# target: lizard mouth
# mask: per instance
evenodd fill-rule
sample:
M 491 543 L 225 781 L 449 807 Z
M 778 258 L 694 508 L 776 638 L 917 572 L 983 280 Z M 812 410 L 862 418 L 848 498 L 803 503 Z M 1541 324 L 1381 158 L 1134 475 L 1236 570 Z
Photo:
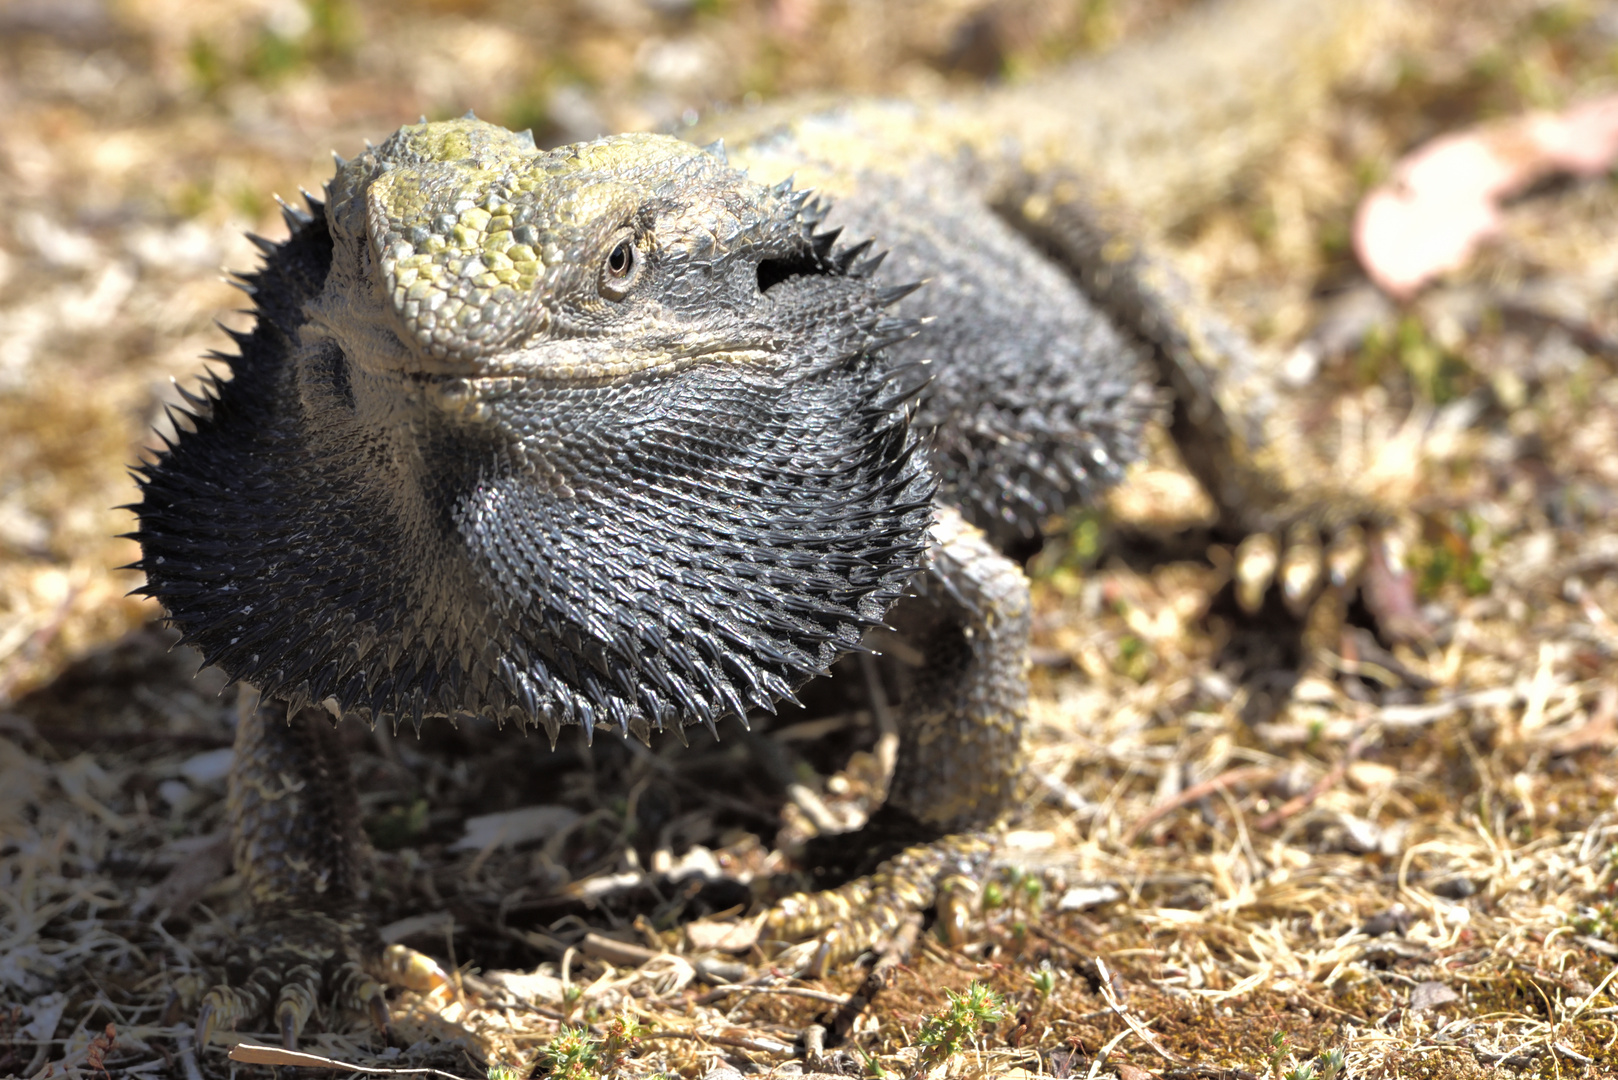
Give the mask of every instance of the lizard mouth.
M 605 386 L 655 374 L 674 374 L 705 363 L 745 366 L 779 363 L 781 353 L 762 337 L 752 341 L 683 345 L 676 341 L 664 347 L 626 351 L 606 342 L 599 348 L 525 352 L 477 364 L 473 372 L 462 375 L 445 371 L 444 376 L 483 385 L 527 379 L 567 386 L 590 387 Z
M 582 356 L 575 351 L 558 356 L 522 354 L 490 361 L 431 361 L 397 372 L 401 382 L 417 391 L 439 396 L 462 397 L 475 391 L 497 391 L 513 389 L 526 382 L 549 383 L 564 387 L 599 388 L 654 375 L 672 375 L 707 362 L 748 367 L 777 361 L 779 353 L 762 340 L 751 344 L 675 348 L 627 355 L 609 350 Z

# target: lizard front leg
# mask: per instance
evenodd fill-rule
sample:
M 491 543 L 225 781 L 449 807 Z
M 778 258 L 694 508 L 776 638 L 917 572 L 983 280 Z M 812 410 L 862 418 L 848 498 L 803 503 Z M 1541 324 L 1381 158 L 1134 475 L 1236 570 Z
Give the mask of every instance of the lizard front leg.
M 344 1010 L 365 1010 L 384 1029 L 388 1018 L 383 993 L 385 949 L 364 906 L 367 847 L 360 829 L 359 807 L 342 743 L 327 712 L 317 707 L 289 711 L 281 702 L 265 701 L 242 720 L 235 739 L 228 800 L 234 865 L 253 908 L 249 926 L 226 961 L 228 981 L 207 992 L 196 1024 L 203 1045 L 216 1028 L 269 1019 L 289 1049 L 323 1003 Z M 387 959 L 420 983 L 443 979 L 434 962 L 406 950 L 407 955 Z
M 929 563 L 916 595 L 904 599 L 890 612 L 889 621 L 908 653 L 921 659 L 898 706 L 899 751 L 886 802 L 860 834 L 833 839 L 837 846 L 858 853 L 891 851 L 895 838 L 929 838 L 886 859 L 869 874 L 825 892 L 795 895 L 780 902 L 766 917 L 765 937 L 778 941 L 812 940 L 785 955 L 786 961 L 820 973 L 884 943 L 910 914 L 925 911 L 958 883 L 975 882 L 985 870 L 993 847 L 981 831 L 1003 819 L 1016 804 L 1024 765 L 1022 732 L 1027 710 L 1027 655 L 1030 626 L 1029 584 L 1022 571 L 953 510 L 944 509 L 932 529 Z M 880 650 L 883 636 L 875 634 L 869 643 Z

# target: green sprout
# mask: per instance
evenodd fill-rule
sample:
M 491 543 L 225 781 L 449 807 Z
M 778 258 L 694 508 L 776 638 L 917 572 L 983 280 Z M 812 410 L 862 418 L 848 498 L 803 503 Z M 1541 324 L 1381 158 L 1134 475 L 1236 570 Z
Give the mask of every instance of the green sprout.
M 364 819 L 364 828 L 373 845 L 382 851 L 397 851 L 419 841 L 428 828 L 429 804 L 425 798 L 417 798 L 407 804 L 392 806 L 378 815 Z
M 1054 991 L 1056 982 L 1054 972 L 1048 967 L 1044 967 L 1030 974 L 1030 980 L 1041 1001 L 1047 1001 Z
M 600 1050 L 600 1056 L 606 1061 L 608 1071 L 616 1071 L 623 1066 L 628 1052 L 634 1048 L 640 1038 L 649 1033 L 651 1029 L 635 1020 L 627 1010 L 606 1024 L 605 1035 Z
M 1023 902 L 1029 912 L 1037 913 L 1040 909 L 1043 901 L 1044 883 L 1037 874 L 1029 873 L 1023 876 L 1021 883 L 1021 890 Z
M 1268 1039 L 1268 1056 L 1271 1074 L 1277 1080 L 1282 1080 L 1282 1068 L 1287 1056 L 1287 1035 L 1281 1031 L 1274 1031 Z

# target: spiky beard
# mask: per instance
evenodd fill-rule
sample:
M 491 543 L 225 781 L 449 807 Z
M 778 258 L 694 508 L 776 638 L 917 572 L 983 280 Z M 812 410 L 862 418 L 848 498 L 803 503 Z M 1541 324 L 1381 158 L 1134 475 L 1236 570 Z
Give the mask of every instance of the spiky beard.
M 637 732 L 768 709 L 848 650 L 898 596 L 921 562 L 933 485 L 918 459 L 905 392 L 868 347 L 798 374 L 711 365 L 588 389 L 519 381 L 489 406 L 502 422 L 472 426 L 448 418 L 410 430 L 404 451 L 344 422 L 314 399 L 349 392 L 341 350 L 298 345 L 304 303 L 321 289 L 332 241 L 318 212 L 289 214 L 294 232 L 247 281 L 259 319 L 229 363 L 233 376 L 195 400 L 181 437 L 141 473 L 140 539 L 147 587 L 206 661 L 294 706 L 328 699 L 368 720 L 474 715 L 545 726 L 553 740 L 564 723 Z M 847 275 L 850 259 L 827 259 L 825 237 L 813 255 L 830 286 L 878 312 L 874 286 Z M 871 325 L 863 339 L 879 343 L 886 330 Z

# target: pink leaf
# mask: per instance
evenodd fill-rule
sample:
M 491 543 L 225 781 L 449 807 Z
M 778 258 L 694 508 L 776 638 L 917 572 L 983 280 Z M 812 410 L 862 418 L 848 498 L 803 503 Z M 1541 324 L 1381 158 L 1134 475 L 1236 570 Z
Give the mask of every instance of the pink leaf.
M 1354 226 L 1354 247 L 1367 273 L 1380 288 L 1399 299 L 1407 299 L 1434 277 L 1463 265 L 1478 244 L 1496 233 L 1501 225 L 1500 202 L 1557 171 L 1593 177 L 1618 163 L 1618 94 L 1589 101 L 1558 114 L 1537 112 L 1433 139 L 1398 163 L 1390 180 L 1371 191 L 1359 205 Z

